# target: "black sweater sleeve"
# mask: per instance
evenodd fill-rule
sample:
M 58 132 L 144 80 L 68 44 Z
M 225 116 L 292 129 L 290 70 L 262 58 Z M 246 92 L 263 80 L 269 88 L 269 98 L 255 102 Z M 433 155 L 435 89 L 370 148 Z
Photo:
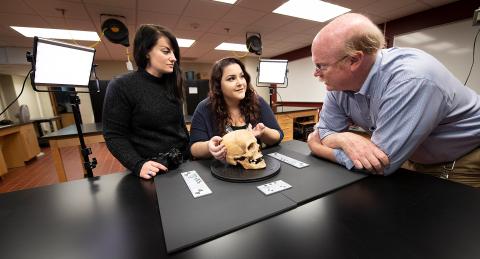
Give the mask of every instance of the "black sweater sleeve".
M 130 133 L 130 123 L 132 115 L 132 105 L 129 101 L 127 96 L 122 87 L 122 81 L 118 79 L 115 79 L 110 82 L 106 92 L 103 109 L 103 133 L 107 146 L 110 151 L 126 168 L 139 175 L 142 166 L 147 160 L 142 158 L 135 149 L 128 137 Z

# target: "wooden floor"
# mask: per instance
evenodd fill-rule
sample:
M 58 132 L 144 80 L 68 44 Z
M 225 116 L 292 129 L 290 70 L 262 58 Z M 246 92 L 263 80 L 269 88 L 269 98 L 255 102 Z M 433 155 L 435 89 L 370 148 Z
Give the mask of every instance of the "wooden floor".
M 20 190 L 55 184 L 59 183 L 57 177 L 52 157 L 50 152 L 50 148 L 42 148 L 42 151 L 45 155 L 35 158 L 28 162 L 26 166 L 9 169 L 8 173 L 3 176 L 0 181 L 0 193 L 10 192 Z M 93 154 L 90 158 L 95 157 L 98 162 L 97 166 L 93 171 L 94 175 L 96 176 L 125 171 L 126 169 L 111 155 L 104 142 L 90 145 Z M 60 149 L 62 156 L 68 181 L 75 180 L 83 178 L 83 167 L 78 147 L 68 147 Z

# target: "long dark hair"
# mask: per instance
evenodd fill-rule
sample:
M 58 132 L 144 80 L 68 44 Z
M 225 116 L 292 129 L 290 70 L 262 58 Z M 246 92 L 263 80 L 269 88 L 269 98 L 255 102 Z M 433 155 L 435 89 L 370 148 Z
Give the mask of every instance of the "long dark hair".
M 232 64 L 238 64 L 241 68 L 245 78 L 247 85 L 245 96 L 245 98 L 240 101 L 239 106 L 241 114 L 245 117 L 245 122 L 255 125 L 260 116 L 258 100 L 256 94 L 256 93 L 251 84 L 251 77 L 247 72 L 243 63 L 238 59 L 229 57 L 220 60 L 215 63 L 212 68 L 210 82 L 209 98 L 210 102 L 210 109 L 214 115 L 213 118 L 216 132 L 219 136 L 223 136 L 226 132 L 225 127 L 231 124 L 229 123 L 230 117 L 224 97 L 221 88 L 221 81 L 223 73 L 225 67 Z
M 177 60 L 174 64 L 174 69 L 172 73 L 162 75 L 170 92 L 179 100 L 183 100 L 183 83 L 182 74 L 180 66 L 180 51 L 176 37 L 166 28 L 158 25 L 150 24 L 143 24 L 137 30 L 134 41 L 134 58 L 138 67 L 144 70 L 149 62 L 147 55 L 156 44 L 160 37 L 164 37 L 168 38 L 173 49 L 174 54 Z

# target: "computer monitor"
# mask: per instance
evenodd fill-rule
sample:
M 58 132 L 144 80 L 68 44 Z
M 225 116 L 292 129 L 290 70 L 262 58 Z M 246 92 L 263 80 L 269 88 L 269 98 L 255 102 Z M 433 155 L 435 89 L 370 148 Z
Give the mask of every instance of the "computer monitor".
M 287 68 L 288 60 L 266 59 L 260 59 L 258 71 L 258 75 L 257 82 L 261 84 L 285 84 L 287 76 Z
M 50 86 L 65 85 L 88 88 L 91 73 L 95 54 L 95 49 L 42 38 L 35 37 L 33 49 L 33 69 L 32 80 L 35 85 L 45 85 Z

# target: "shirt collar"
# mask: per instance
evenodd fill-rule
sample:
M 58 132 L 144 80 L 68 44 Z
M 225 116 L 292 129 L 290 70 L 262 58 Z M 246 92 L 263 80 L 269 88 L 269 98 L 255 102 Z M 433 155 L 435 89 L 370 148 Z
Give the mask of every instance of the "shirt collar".
M 354 94 L 366 95 L 366 96 L 370 95 L 369 92 L 371 83 L 372 79 L 376 74 L 377 73 L 380 66 L 381 61 L 383 56 L 383 54 L 382 50 L 378 50 L 376 55 L 376 59 L 374 64 L 370 70 L 370 71 L 367 77 L 359 91 L 356 93 Z

